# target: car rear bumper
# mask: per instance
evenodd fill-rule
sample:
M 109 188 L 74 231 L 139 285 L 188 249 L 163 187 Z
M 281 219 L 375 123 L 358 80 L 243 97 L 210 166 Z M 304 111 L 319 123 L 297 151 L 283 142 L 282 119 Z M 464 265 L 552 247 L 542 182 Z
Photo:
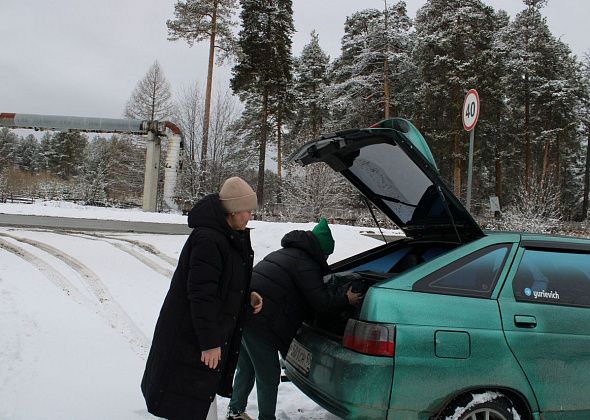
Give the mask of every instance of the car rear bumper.
M 304 326 L 296 338 L 298 344 L 310 351 L 312 355 L 308 373 L 287 358 L 285 362 L 285 370 L 290 380 L 309 397 L 321 406 L 339 417 L 354 419 L 388 419 L 388 413 L 393 374 L 394 360 L 390 357 L 378 357 L 365 355 L 343 348 L 341 342 L 332 340 Z

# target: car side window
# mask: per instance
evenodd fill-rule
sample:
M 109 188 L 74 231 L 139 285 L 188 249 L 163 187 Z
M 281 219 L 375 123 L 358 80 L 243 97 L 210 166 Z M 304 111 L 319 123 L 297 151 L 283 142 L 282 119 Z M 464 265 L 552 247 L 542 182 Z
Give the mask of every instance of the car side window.
M 513 281 L 513 292 L 516 300 L 540 303 L 580 306 L 590 307 L 590 253 L 550 250 L 526 249 Z
M 450 264 L 425 277 L 413 285 L 413 290 L 417 291 L 465 296 L 487 297 L 491 295 L 507 256 L 511 244 L 496 244 L 477 251 Z

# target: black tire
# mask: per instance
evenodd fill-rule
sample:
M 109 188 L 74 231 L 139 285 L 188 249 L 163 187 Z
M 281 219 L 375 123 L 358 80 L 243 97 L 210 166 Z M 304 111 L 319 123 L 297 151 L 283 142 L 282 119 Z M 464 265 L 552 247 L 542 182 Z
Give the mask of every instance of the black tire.
M 489 393 L 471 394 L 467 397 L 455 402 L 446 409 L 442 418 L 448 420 L 516 420 L 521 418 L 510 399 L 504 395 L 496 392 L 487 392 Z

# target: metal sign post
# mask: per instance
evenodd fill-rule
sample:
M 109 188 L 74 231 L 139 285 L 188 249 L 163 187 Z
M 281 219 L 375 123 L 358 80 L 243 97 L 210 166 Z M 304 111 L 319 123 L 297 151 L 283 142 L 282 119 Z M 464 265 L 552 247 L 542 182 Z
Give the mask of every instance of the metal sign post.
M 473 160 L 474 146 L 474 129 L 478 119 L 480 109 L 479 96 L 475 88 L 468 91 L 465 97 L 463 107 L 462 117 L 464 129 L 470 133 L 468 173 L 467 187 L 466 204 L 466 209 L 470 211 L 471 194 L 472 184 Z

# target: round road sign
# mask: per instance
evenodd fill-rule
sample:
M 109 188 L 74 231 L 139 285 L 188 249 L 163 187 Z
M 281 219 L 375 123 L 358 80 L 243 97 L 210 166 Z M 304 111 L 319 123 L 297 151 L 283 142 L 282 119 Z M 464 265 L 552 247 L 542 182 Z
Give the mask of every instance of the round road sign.
M 463 126 L 466 131 L 471 131 L 475 126 L 477 122 L 479 115 L 480 110 L 479 95 L 475 89 L 470 89 L 466 95 L 464 101 L 462 115 Z

